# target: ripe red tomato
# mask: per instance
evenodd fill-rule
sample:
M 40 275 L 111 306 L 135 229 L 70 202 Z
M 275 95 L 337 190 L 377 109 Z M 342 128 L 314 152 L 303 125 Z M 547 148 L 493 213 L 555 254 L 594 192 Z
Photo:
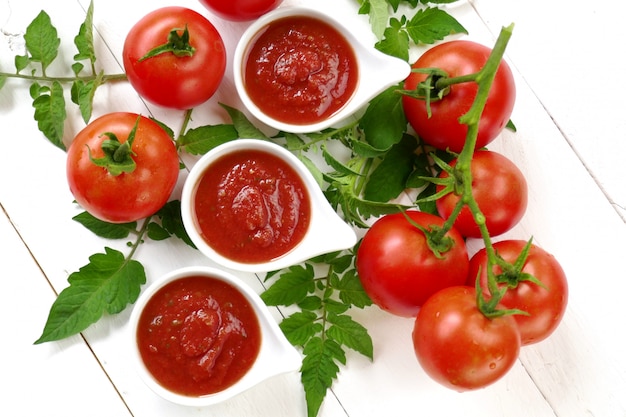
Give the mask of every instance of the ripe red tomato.
M 237 21 L 245 21 L 254 20 L 277 7 L 283 0 L 231 0 L 227 1 L 223 0 L 200 0 L 200 2 L 212 12 L 226 20 Z
M 123 50 L 123 61 L 128 80 L 136 91 L 148 101 L 161 106 L 180 109 L 189 109 L 201 104 L 210 98 L 218 88 L 224 76 L 226 65 L 226 56 L 225 47 L 221 36 L 211 22 L 195 11 L 181 7 L 164 7 L 156 10 L 146 15 L 133 26 L 126 37 Z M 167 44 L 172 31 L 179 37 L 178 42 L 183 42 L 185 27 L 189 34 L 188 44 L 193 50 L 191 55 L 181 52 L 179 57 L 173 52 L 164 52 L 142 60 L 149 52 L 162 45 Z M 187 50 L 179 45 L 178 50 Z
M 403 107 L 408 121 L 420 138 L 430 145 L 443 150 L 449 149 L 459 154 L 465 143 L 468 127 L 457 120 L 469 110 L 476 96 L 477 84 L 471 81 L 451 86 L 450 91 L 443 99 L 431 102 L 432 115 L 429 119 L 425 101 L 403 95 Z M 474 42 L 462 40 L 456 40 L 439 44 L 428 50 L 413 63 L 413 68 L 439 68 L 447 72 L 450 77 L 465 75 L 477 72 L 483 67 L 491 51 L 490 48 Z M 513 75 L 507 63 L 502 61 L 497 72 L 479 123 L 479 130 L 476 149 L 483 147 L 495 139 L 508 123 L 513 109 L 516 93 Z M 414 90 L 418 84 L 426 79 L 426 74 L 412 72 L 406 80 L 404 88 L 408 90 Z
M 132 222 L 153 214 L 166 203 L 177 181 L 179 170 L 178 156 L 174 143 L 166 132 L 155 122 L 147 118 L 131 113 L 111 113 L 94 120 L 78 133 L 68 149 L 66 170 L 69 187 L 77 202 L 88 212 L 101 220 L 113 223 Z M 111 138 L 103 133 L 109 132 L 115 135 L 120 143 L 125 143 L 137 121 L 140 117 L 132 146 L 132 158 L 136 165 L 134 171 L 113 175 L 104 167 L 96 165 L 91 159 L 102 158 L 105 154 L 102 148 L 102 143 Z
M 501 302 L 505 307 L 512 309 L 521 309 L 530 315 L 513 315 L 519 326 L 523 346 L 545 340 L 557 328 L 565 312 L 568 300 L 568 285 L 566 276 L 562 268 L 554 256 L 533 244 L 525 263 L 521 269 L 522 273 L 531 275 L 540 281 L 544 287 L 527 280 L 517 281 L 518 275 L 511 272 L 501 277 L 507 281 L 498 285 L 510 285 Z M 480 270 L 480 282 L 485 294 L 490 294 L 487 284 L 487 254 L 483 248 L 471 258 L 467 285 L 475 285 Z M 506 240 L 494 243 L 494 248 L 505 261 L 512 263 L 516 261 L 527 242 L 520 240 Z M 499 275 L 503 270 L 496 265 L 494 272 Z
M 421 366 L 430 377 L 445 386 L 460 392 L 484 387 L 498 380 L 510 370 L 518 358 L 520 350 L 520 334 L 513 316 L 509 315 L 489 319 L 477 308 L 475 288 L 463 286 L 445 288 L 434 295 L 421 307 L 416 319 L 412 335 L 415 353 Z
M 464 284 L 469 261 L 465 244 L 460 234 L 454 228 L 445 235 L 452 240 L 452 247 L 438 257 L 431 251 L 424 233 L 408 221 L 402 213 L 385 216 L 377 220 L 368 230 L 362 240 L 357 253 L 356 268 L 365 291 L 380 308 L 396 315 L 407 317 L 412 317 L 416 315 L 421 305 L 433 294 L 444 287 Z M 425 212 L 409 211 L 405 213 L 415 222 L 424 228 L 428 228 L 433 225 L 439 227 L 443 226 L 443 220 L 439 217 Z
M 512 161 L 500 154 L 486 150 L 475 151 L 471 164 L 472 182 L 473 195 L 486 219 L 486 225 L 491 236 L 497 236 L 509 230 L 519 222 L 526 211 L 528 200 L 528 190 L 526 181 L 522 173 Z M 465 206 L 461 211 L 454 224 L 455 228 L 465 237 L 480 237 L 480 231 L 473 218 L 471 211 Z M 449 193 L 435 202 L 439 214 L 445 219 L 449 217 L 461 196 L 454 193 Z M 438 177 L 443 178 L 449 177 L 447 172 L 443 171 Z M 451 166 L 456 166 L 457 160 L 450 161 Z M 441 191 L 444 186 L 437 186 L 437 191 Z

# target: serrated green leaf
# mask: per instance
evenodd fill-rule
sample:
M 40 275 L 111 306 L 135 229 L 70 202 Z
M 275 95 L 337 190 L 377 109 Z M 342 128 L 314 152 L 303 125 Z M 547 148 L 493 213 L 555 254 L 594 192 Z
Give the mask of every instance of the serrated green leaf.
M 147 229 L 147 234 L 149 238 L 153 240 L 158 241 L 164 240 L 171 237 L 170 233 L 157 223 L 153 222 L 149 222 Z
M 17 74 L 27 67 L 30 63 L 30 57 L 27 55 L 21 56 L 23 55 L 16 55 L 14 59 L 15 66 Z
M 64 122 L 66 118 L 65 101 L 61 84 L 57 81 L 54 80 L 47 95 L 44 88 L 39 88 L 39 95 L 33 101 L 33 107 L 35 108 L 34 119 L 37 121 L 39 130 L 56 146 L 65 151 L 66 149 L 63 142 Z
M 60 45 L 60 40 L 56 28 L 52 25 L 50 17 L 43 9 L 39 14 L 27 27 L 24 37 L 26 48 L 30 54 L 30 61 L 41 63 L 43 72 L 54 60 L 58 54 L 58 49 Z
M 397 204 L 376 202 L 368 201 L 356 196 L 351 188 L 331 183 L 331 187 L 324 192 L 327 199 L 336 210 L 340 207 L 346 221 L 351 224 L 360 227 L 365 228 L 369 227 L 366 221 L 370 218 L 399 212 L 402 209 L 408 208 Z
M 349 310 L 350 306 L 342 302 L 335 300 L 331 298 L 326 298 L 324 301 L 324 306 L 325 310 L 329 313 L 338 314 L 342 314 Z M 327 297 L 330 297 L 330 294 L 327 294 Z
M 171 235 L 176 236 L 192 248 L 197 248 L 191 240 L 183 224 L 181 210 L 181 204 L 180 200 L 172 200 L 165 204 L 156 214 L 159 218 L 161 222 L 161 226 Z
M 339 298 L 345 303 L 359 308 L 363 308 L 372 305 L 372 301 L 365 291 L 357 274 L 355 269 L 351 269 L 346 272 L 335 286 L 335 289 L 339 291 Z
M 467 31 L 457 20 L 444 10 L 437 8 L 427 8 L 419 11 L 407 22 L 406 29 L 409 36 L 415 44 L 431 44 L 443 39 L 450 34 L 459 33 L 467 33 Z
M 220 145 L 238 138 L 238 134 L 234 126 L 229 124 L 221 124 L 217 125 L 209 125 L 196 128 L 190 129 L 178 138 L 178 145 L 187 152 L 194 155 L 201 155 Z
M 222 103 L 219 104 L 226 110 L 230 117 L 233 123 L 234 127 L 238 134 L 238 138 L 241 138 L 269 140 L 269 138 L 261 131 L 253 125 L 245 115 L 244 113 L 232 107 L 226 105 Z
M 360 173 L 336 159 L 333 155 L 329 153 L 326 146 L 322 145 L 321 147 L 322 151 L 322 155 L 325 161 L 331 168 L 335 170 L 339 173 L 345 175 L 355 175 L 360 176 Z
M 280 323 L 280 327 L 286 337 L 293 346 L 303 346 L 315 335 L 319 333 L 323 330 L 322 324 L 317 321 L 318 317 L 315 313 L 308 311 L 303 312 L 297 312 L 286 318 Z
M 91 118 L 93 107 L 93 100 L 95 95 L 96 87 L 95 81 L 85 82 L 81 80 L 76 80 L 72 83 L 71 92 L 71 98 L 72 102 L 78 105 L 84 122 L 88 123 Z
M 132 231 L 136 230 L 137 224 L 136 222 L 117 224 L 109 223 L 98 219 L 89 213 L 85 211 L 73 217 L 72 219 L 83 225 L 86 228 L 98 236 L 109 239 L 122 239 L 127 238 Z
M 393 17 L 390 21 L 390 25 L 385 29 L 383 39 L 375 44 L 375 48 L 386 54 L 392 56 L 402 59 L 408 62 L 409 58 L 409 46 L 410 42 L 409 37 L 406 31 L 398 20 Z
M 296 155 L 300 161 L 304 163 L 304 164 L 313 176 L 317 184 L 321 187 L 324 185 L 324 178 L 323 174 L 316 164 L 312 161 L 305 154 L 299 153 Z
M 386 0 L 369 0 L 369 6 L 368 10 L 369 18 L 369 22 L 373 32 L 377 39 L 382 39 L 383 35 L 388 23 L 390 14 L 389 11 L 389 6 Z
M 391 86 L 372 100 L 369 104 L 359 123 L 365 134 L 366 141 L 373 147 L 380 150 L 385 150 L 390 148 L 401 140 L 407 128 L 407 122 L 402 105 L 402 95 L 395 93 L 399 86 Z
M 265 291 L 261 295 L 262 300 L 268 305 L 272 306 L 289 305 L 297 304 L 303 300 L 309 292 L 313 292 L 315 288 L 313 267 L 309 264 L 305 264 L 305 266 L 299 265 L 292 266 L 285 272 Z
M 285 139 L 286 143 L 286 147 L 287 149 L 292 151 L 296 150 L 300 150 L 304 147 L 305 143 L 305 142 L 299 135 L 292 133 L 286 132 L 282 135 Z
M 406 188 L 406 182 L 413 169 L 415 158 L 415 150 L 417 146 L 417 142 L 411 136 L 405 136 L 401 142 L 393 146 L 385 155 L 383 160 L 373 171 L 370 175 L 366 184 L 363 195 L 364 199 L 371 201 L 386 202 L 390 201 L 398 197 Z
M 322 300 L 320 297 L 316 296 L 307 296 L 301 301 L 297 304 L 300 309 L 305 310 L 313 311 L 318 310 L 322 308 Z
M 328 390 L 332 385 L 334 379 L 336 379 L 339 369 L 336 361 L 345 364 L 345 354 L 341 348 L 341 346 L 331 339 L 322 339 L 318 337 L 313 337 L 305 346 L 303 351 L 304 355 L 301 371 L 301 379 L 305 392 L 307 407 L 307 413 L 308 417 L 315 417 L 319 410 Z
M 70 285 L 61 292 L 52 306 L 42 334 L 35 344 L 63 339 L 83 331 L 102 317 L 104 313 L 116 314 L 125 309 L 127 305 L 135 302 L 139 295 L 141 287 L 146 281 L 145 271 L 142 264 L 134 260 L 127 260 L 122 253 L 110 248 L 105 248 L 105 253 L 94 254 L 89 258 L 90 262 L 69 276 L 68 281 Z
M 78 61 L 85 60 L 89 60 L 92 65 L 96 62 L 96 55 L 94 46 L 93 27 L 93 1 L 91 1 L 87 11 L 85 20 L 81 25 L 78 33 L 74 39 L 74 43 L 78 51 L 78 53 L 74 56 L 74 60 Z
M 337 342 L 350 348 L 373 360 L 373 345 L 372 340 L 364 326 L 353 320 L 350 316 L 342 315 L 329 314 L 326 319 L 333 325 L 327 330 L 326 334 Z

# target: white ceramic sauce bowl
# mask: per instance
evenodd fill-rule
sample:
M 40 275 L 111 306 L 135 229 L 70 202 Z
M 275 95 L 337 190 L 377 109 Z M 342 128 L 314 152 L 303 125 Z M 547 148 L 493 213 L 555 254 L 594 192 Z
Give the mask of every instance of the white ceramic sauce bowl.
M 244 105 L 254 117 L 266 125 L 282 131 L 294 133 L 305 133 L 316 132 L 335 125 L 347 118 L 366 105 L 369 101 L 387 88 L 407 78 L 411 70 L 410 65 L 401 59 L 390 56 L 379 51 L 373 47 L 362 44 L 345 25 L 327 14 L 317 10 L 301 6 L 285 6 L 277 9 L 256 20 L 243 34 L 238 43 L 234 55 L 234 80 L 236 89 Z M 358 80 L 356 89 L 351 98 L 343 107 L 328 118 L 312 124 L 295 124 L 285 123 L 268 116 L 255 104 L 246 91 L 244 76 L 248 52 L 259 32 L 273 21 L 291 16 L 302 16 L 314 18 L 327 22 L 343 35 L 355 52 L 358 71 Z
M 263 272 L 274 271 L 298 264 L 315 256 L 353 247 L 358 240 L 354 229 L 341 219 L 325 197 L 310 171 L 294 154 L 277 144 L 265 140 L 253 139 L 237 139 L 214 148 L 199 159 L 190 171 L 182 190 L 181 203 L 182 221 L 191 240 L 202 253 L 217 264 L 235 270 L 250 272 Z M 204 239 L 197 221 L 194 204 L 197 187 L 206 169 L 215 161 L 227 154 L 242 150 L 255 150 L 267 152 L 280 158 L 293 168 L 302 180 L 308 194 L 311 208 L 309 227 L 301 241 L 293 249 L 281 256 L 267 262 L 257 263 L 242 263 L 228 258 L 215 251 Z
M 199 407 L 212 405 L 225 401 L 270 378 L 281 374 L 298 371 L 301 366 L 302 359 L 300 354 L 287 340 L 260 297 L 246 284 L 230 273 L 214 268 L 200 266 L 182 268 L 168 273 L 146 288 L 135 304 L 130 319 L 130 328 L 131 352 L 139 375 L 149 388 L 161 397 L 173 403 L 182 405 Z M 140 316 L 147 302 L 164 286 L 179 279 L 197 276 L 211 278 L 220 280 L 230 284 L 242 293 L 255 311 L 259 323 L 261 334 L 261 346 L 255 362 L 245 375 L 233 385 L 217 393 L 200 396 L 188 396 L 173 392 L 162 386 L 152 375 L 144 364 L 139 351 L 137 341 L 137 329 Z

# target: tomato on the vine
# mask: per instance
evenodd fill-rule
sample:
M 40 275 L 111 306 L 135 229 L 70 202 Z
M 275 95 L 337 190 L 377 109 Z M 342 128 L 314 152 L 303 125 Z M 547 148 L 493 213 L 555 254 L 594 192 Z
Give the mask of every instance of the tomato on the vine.
M 526 181 L 523 174 L 515 164 L 503 155 L 492 151 L 484 150 L 479 150 L 474 153 L 470 167 L 472 175 L 472 193 L 482 213 L 485 217 L 487 228 L 491 237 L 500 235 L 514 227 L 521 219 L 526 211 L 528 200 L 528 190 Z M 454 223 L 454 227 L 465 237 L 481 237 L 480 231 L 468 207 L 464 206 Z M 461 196 L 452 192 L 436 200 L 437 212 L 445 219 L 449 218 Z M 440 173 L 439 178 L 448 178 L 449 174 L 445 170 Z M 452 167 L 456 166 L 457 158 L 448 163 Z M 443 190 L 444 185 L 437 185 L 437 192 Z
M 182 7 L 171 6 L 155 10 L 145 16 L 136 23 L 127 34 L 123 50 L 123 63 L 129 82 L 138 93 L 148 101 L 161 106 L 180 109 L 190 109 L 205 102 L 216 92 L 224 76 L 226 65 L 226 51 L 221 35 L 210 21 L 196 11 Z
M 174 143 L 168 134 L 155 122 L 143 116 L 131 113 L 120 112 L 107 114 L 96 119 L 79 132 L 68 148 L 66 169 L 69 188 L 80 206 L 95 217 L 104 221 L 114 223 L 132 222 L 154 214 L 167 202 L 177 182 L 179 171 L 179 159 Z M 129 137 L 133 137 L 130 149 L 127 144 Z
M 452 85 L 442 99 L 430 102 L 431 117 L 428 116 L 427 104 L 425 100 L 403 95 L 403 107 L 408 121 L 420 138 L 433 147 L 444 150 L 448 149 L 457 153 L 461 151 L 465 143 L 468 127 L 457 120 L 471 108 L 479 86 L 474 82 L 470 81 Z M 455 40 L 435 45 L 420 56 L 412 66 L 415 69 L 438 68 L 446 72 L 451 77 L 462 76 L 478 72 L 485 64 L 491 52 L 490 48 L 474 42 L 465 40 Z M 506 61 L 501 61 L 487 99 L 485 107 L 480 119 L 476 149 L 483 147 L 495 139 L 508 123 L 513 109 L 516 93 L 513 75 Z M 404 86 L 405 90 L 415 90 L 419 83 L 427 79 L 427 74 L 412 72 L 406 80 Z
M 256 19 L 279 6 L 283 0 L 230 0 L 226 1 L 222 0 L 200 0 L 201 3 L 209 10 L 218 16 L 224 19 L 234 21 L 248 21 Z
M 519 329 L 512 315 L 488 318 L 478 309 L 475 289 L 467 286 L 455 286 L 441 290 L 426 301 L 420 310 L 415 321 L 412 338 L 416 355 L 421 366 L 430 377 L 445 386 L 460 392 L 484 387 L 498 380 L 510 370 L 518 358 L 521 346 Z
M 469 259 L 463 238 L 454 228 L 447 232 L 442 243 L 449 244 L 447 250 L 443 250 L 437 255 L 430 246 L 426 234 L 408 220 L 402 212 L 381 217 L 366 232 L 359 246 L 356 259 L 356 268 L 364 289 L 374 303 L 382 309 L 398 316 L 411 317 L 416 315 L 421 305 L 433 294 L 444 287 L 464 284 L 469 263 Z M 411 210 L 405 213 L 411 220 L 424 229 L 441 228 L 444 221 L 439 217 L 428 213 Z
M 564 315 L 568 300 L 568 285 L 565 273 L 555 257 L 543 249 L 531 243 L 526 261 L 517 269 L 504 270 L 499 266 L 494 266 L 494 272 L 500 286 L 509 286 L 501 301 L 503 305 L 510 309 L 520 309 L 529 315 L 514 314 L 519 327 L 523 345 L 535 343 L 545 339 L 557 328 Z M 471 258 L 467 285 L 475 285 L 476 279 L 480 279 L 480 284 L 485 294 L 490 294 L 487 282 L 487 271 L 488 265 L 486 249 L 482 249 Z M 528 242 L 521 240 L 505 240 L 494 243 L 493 247 L 497 254 L 508 263 L 514 265 Z M 539 283 L 529 278 L 535 278 Z

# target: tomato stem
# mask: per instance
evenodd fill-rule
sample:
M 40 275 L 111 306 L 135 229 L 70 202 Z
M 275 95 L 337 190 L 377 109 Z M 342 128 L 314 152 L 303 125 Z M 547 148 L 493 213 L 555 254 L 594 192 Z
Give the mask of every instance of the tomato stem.
M 76 81 L 91 82 L 89 81 L 102 80 L 101 84 L 112 81 L 124 81 L 128 79 L 125 73 L 115 74 L 101 74 L 87 76 L 65 77 L 55 77 L 46 75 L 45 73 L 41 75 L 13 73 L 0 72 L 0 78 L 6 77 L 7 78 L 13 78 L 34 81 L 52 82 L 56 81 L 60 83 L 71 83 Z
M 189 43 L 190 37 L 187 24 L 184 29 L 178 28 L 173 28 L 168 35 L 166 43 L 157 46 L 149 51 L 137 61 L 140 62 L 165 53 L 171 53 L 178 57 L 191 57 L 195 52 L 195 48 Z M 182 30 L 182 34 L 178 33 Z

